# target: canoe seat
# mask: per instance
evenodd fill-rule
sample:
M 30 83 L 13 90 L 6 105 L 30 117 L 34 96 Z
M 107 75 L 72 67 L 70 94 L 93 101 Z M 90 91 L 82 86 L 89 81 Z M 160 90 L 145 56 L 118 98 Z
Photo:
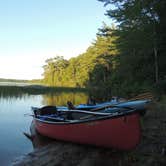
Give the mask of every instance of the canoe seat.
M 76 109 L 72 102 L 71 101 L 67 101 L 67 106 L 69 110 L 73 110 Z
M 35 115 L 47 115 L 56 114 L 57 113 L 57 109 L 56 106 L 45 106 L 39 109 L 35 110 L 34 111 Z

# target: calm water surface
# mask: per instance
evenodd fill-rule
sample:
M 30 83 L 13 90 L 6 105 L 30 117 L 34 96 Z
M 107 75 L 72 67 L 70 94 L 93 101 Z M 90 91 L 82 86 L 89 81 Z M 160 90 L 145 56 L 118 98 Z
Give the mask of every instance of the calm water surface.
M 66 101 L 70 100 L 75 104 L 83 103 L 87 100 L 87 96 L 83 93 L 66 93 L 62 92 L 62 93 L 47 95 L 26 95 L 28 94 L 18 96 L 18 93 L 15 97 L 12 93 L 12 97 L 8 94 L 7 96 L 1 94 L 0 99 L 0 165 L 2 166 L 6 166 L 11 165 L 12 162 L 21 156 L 33 151 L 33 147 L 31 141 L 24 136 L 23 132 L 30 133 L 29 129 L 31 124 L 32 118 L 31 116 L 25 116 L 25 114 L 31 114 L 31 106 L 38 106 L 36 107 L 47 105 L 65 105 Z

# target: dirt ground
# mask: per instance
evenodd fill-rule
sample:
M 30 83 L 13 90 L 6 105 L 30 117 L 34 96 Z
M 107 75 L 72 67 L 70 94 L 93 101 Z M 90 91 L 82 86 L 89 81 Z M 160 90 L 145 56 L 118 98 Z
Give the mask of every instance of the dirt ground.
M 48 139 L 36 137 L 37 142 L 33 142 L 34 148 L 34 152 L 30 153 L 22 158 L 22 160 L 18 160 L 13 163 L 14 166 L 102 166 L 115 166 L 113 165 L 120 166 L 166 166 L 166 104 L 156 103 L 152 103 L 145 116 L 141 118 L 142 132 L 142 138 L 141 142 L 137 147 L 137 148 L 131 151 L 127 152 L 122 152 L 110 149 L 99 148 L 95 147 L 74 144 L 63 142 L 57 142 L 48 140 Z

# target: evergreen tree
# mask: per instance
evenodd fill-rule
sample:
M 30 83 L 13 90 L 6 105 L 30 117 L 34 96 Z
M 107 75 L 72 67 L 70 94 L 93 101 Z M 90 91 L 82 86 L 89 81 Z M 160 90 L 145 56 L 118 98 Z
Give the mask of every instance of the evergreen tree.
M 117 74 L 122 81 L 126 82 L 125 84 L 131 85 L 132 84 L 138 84 L 142 89 L 143 84 L 147 84 L 151 85 L 159 82 L 163 80 L 166 74 L 166 69 L 164 69 L 165 60 L 165 46 L 164 48 L 165 42 L 165 16 L 166 2 L 163 0 L 127 0 L 129 1 L 123 0 L 98 0 L 105 3 L 103 4 L 107 5 L 112 4 L 114 7 L 111 6 L 111 9 L 107 11 L 107 15 L 118 23 L 118 27 L 116 33 L 119 37 L 116 44 L 118 49 L 120 53 L 119 58 L 120 62 L 119 71 Z

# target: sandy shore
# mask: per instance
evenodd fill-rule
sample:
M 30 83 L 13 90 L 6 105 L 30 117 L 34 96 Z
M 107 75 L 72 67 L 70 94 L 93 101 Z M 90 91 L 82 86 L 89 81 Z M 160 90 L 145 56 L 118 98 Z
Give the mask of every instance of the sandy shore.
M 120 166 L 140 166 L 144 165 L 149 166 L 166 166 L 166 106 L 161 104 L 157 104 L 153 103 L 150 107 L 145 116 L 141 118 L 142 130 L 142 138 L 141 142 L 137 147 L 137 148 L 131 151 L 127 152 L 121 152 L 114 150 L 94 147 L 82 145 L 73 144 L 65 142 L 57 142 L 49 140 L 44 138 L 34 137 L 35 143 L 33 140 L 33 144 L 35 148 L 34 152 L 28 154 L 20 159 L 13 162 L 13 166 L 109 166 L 113 165 Z

